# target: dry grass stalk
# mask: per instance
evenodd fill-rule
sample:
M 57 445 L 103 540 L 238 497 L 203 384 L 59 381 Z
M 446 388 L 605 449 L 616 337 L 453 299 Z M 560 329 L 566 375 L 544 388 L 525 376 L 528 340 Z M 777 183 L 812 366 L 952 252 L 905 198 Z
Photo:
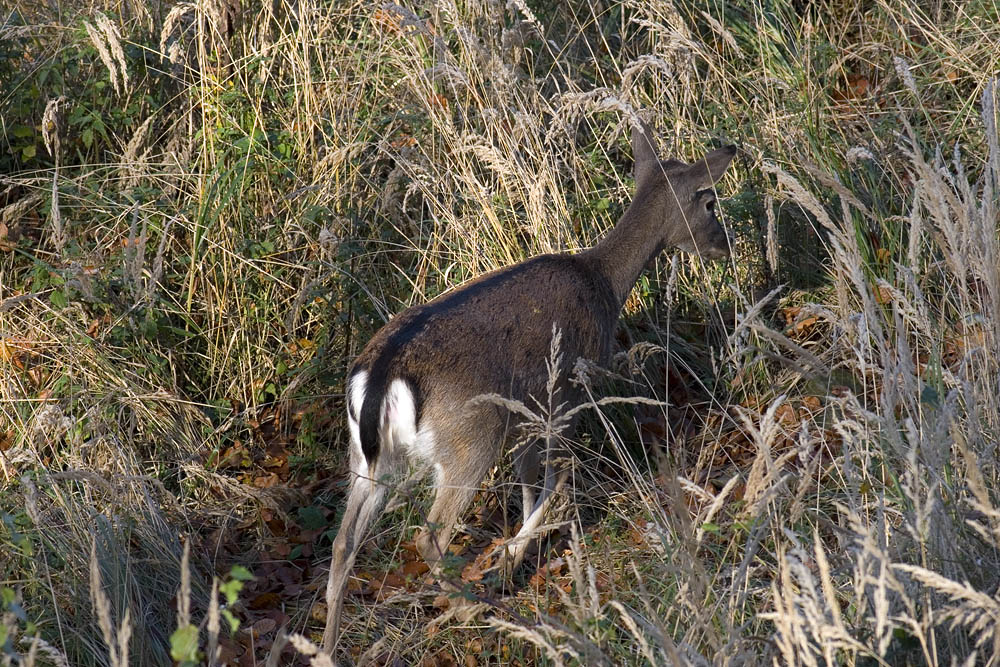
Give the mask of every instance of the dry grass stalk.
M 130 621 L 130 610 L 126 608 L 119 626 L 115 627 L 112 615 L 111 604 L 103 589 L 100 562 L 97 555 L 97 543 L 95 538 L 92 544 L 90 558 L 90 590 L 91 598 L 109 655 L 109 660 L 112 667 L 126 667 L 130 664 L 129 659 L 129 644 L 133 628 Z
M 85 20 L 84 25 L 92 44 L 96 48 L 101 59 L 108 70 L 113 88 L 120 97 L 129 94 L 130 81 L 122 44 L 122 37 L 117 25 L 112 22 L 105 14 L 98 13 L 96 17 L 97 28 Z

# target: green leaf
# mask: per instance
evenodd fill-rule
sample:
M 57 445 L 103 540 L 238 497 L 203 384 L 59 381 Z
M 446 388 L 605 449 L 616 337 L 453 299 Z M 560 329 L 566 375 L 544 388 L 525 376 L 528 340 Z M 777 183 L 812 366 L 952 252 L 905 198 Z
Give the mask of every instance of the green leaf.
M 154 339 L 158 338 L 158 324 L 153 317 L 146 317 L 142 323 L 141 328 L 143 336 L 148 339 Z
M 170 653 L 172 658 L 179 662 L 198 662 L 198 630 L 196 626 L 189 624 L 178 628 L 171 634 L 170 641 Z
M 22 148 L 22 159 L 27 160 L 34 158 L 36 154 L 36 148 L 34 144 L 26 146 Z
M 234 565 L 229 572 L 229 578 L 244 581 L 250 581 L 254 579 L 254 577 L 248 569 L 239 565 Z
M 235 617 L 229 609 L 222 609 L 221 612 L 222 616 L 230 623 L 231 632 L 236 632 L 240 625 L 240 621 Z
M 55 307 L 59 309 L 65 308 L 68 304 L 68 299 L 62 290 L 54 290 L 49 297 L 51 304 Z
M 225 597 L 228 605 L 232 605 L 236 602 L 239 593 L 242 589 L 244 585 L 243 582 L 236 580 L 230 580 L 219 585 L 219 590 Z
M 326 518 L 323 512 L 320 508 L 313 506 L 299 508 L 297 512 L 298 519 L 301 526 L 307 530 L 316 530 L 325 527 L 327 524 Z
M 93 143 L 94 133 L 92 128 L 88 127 L 81 134 L 81 139 L 84 145 L 88 149 L 90 149 Z
M 940 403 L 940 396 L 936 388 L 930 385 L 925 385 L 921 391 L 920 401 L 924 404 L 933 407 L 937 407 Z
M 33 128 L 23 125 L 19 125 L 14 127 L 12 131 L 13 136 L 20 138 L 25 138 L 33 136 L 34 132 Z
M 710 522 L 706 522 L 701 525 L 702 530 L 709 533 L 718 534 L 721 532 L 720 526 L 718 524 Z

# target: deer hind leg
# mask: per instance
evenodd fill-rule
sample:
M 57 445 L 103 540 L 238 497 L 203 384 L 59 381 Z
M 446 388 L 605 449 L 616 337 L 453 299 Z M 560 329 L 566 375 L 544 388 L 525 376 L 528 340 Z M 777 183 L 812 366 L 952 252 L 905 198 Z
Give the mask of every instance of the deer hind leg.
M 453 592 L 461 589 L 444 574 L 444 562 L 458 522 L 479 489 L 483 479 L 494 462 L 501 435 L 488 416 L 475 420 L 478 428 L 473 430 L 475 436 L 469 436 L 466 429 L 461 428 L 441 433 L 438 461 L 435 465 L 435 497 L 426 519 L 426 524 L 416 539 L 416 547 L 443 589 Z
M 359 549 L 371 525 L 379 515 L 387 493 L 386 483 L 355 475 L 352 482 L 343 519 L 333 544 L 333 550 L 326 596 L 327 606 L 327 620 L 323 638 L 323 649 L 332 655 L 338 640 L 344 596 L 348 577 Z
M 453 536 L 456 524 L 478 490 L 483 475 L 476 475 L 474 479 L 458 479 L 445 473 L 439 475 L 435 498 L 427 517 L 426 525 L 421 531 L 416 540 L 416 546 L 421 556 L 431 569 L 431 575 L 439 576 L 447 550 Z
M 436 495 L 427 517 L 427 523 L 416 539 L 416 545 L 419 552 L 429 566 L 431 575 L 436 579 L 443 590 L 449 593 L 458 593 L 461 589 L 461 585 L 454 582 L 444 571 L 444 560 L 455 531 L 456 524 L 470 503 L 479 487 L 483 475 L 477 475 L 474 482 L 468 478 L 462 480 L 444 477 L 438 480 Z M 455 618 L 462 622 L 470 621 L 482 607 L 460 596 L 452 595 L 449 601 L 449 611 L 440 619 Z

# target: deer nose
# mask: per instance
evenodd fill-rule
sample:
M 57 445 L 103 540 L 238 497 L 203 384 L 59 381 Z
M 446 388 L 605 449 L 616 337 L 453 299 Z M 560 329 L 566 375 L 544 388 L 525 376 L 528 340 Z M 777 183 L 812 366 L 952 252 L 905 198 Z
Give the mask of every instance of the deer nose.
M 723 230 L 719 234 L 713 235 L 707 247 L 700 253 L 706 258 L 711 260 L 726 259 L 731 253 L 731 239 Z

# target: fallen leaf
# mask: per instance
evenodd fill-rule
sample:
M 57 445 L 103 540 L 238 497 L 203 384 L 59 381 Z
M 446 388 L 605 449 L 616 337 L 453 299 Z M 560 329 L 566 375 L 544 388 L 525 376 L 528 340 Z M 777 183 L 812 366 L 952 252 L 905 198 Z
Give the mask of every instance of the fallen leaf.
M 103 322 L 102 318 L 96 318 L 91 321 L 86 332 L 88 336 L 92 337 L 96 337 L 97 333 L 101 326 Z
M 639 518 L 629 528 L 627 532 L 627 538 L 630 544 L 634 546 L 641 546 L 645 544 L 647 540 L 647 536 L 646 529 L 647 523 L 645 519 Z
M 233 445 L 225 449 L 220 455 L 217 467 L 221 469 L 240 467 L 244 467 L 250 465 L 250 459 L 241 441 L 237 440 Z
M 219 651 L 218 660 L 218 664 L 234 664 L 246 651 L 245 647 L 224 634 L 220 634 L 218 638 Z
M 529 580 L 529 584 L 536 592 L 540 592 L 545 586 L 548 581 L 562 574 L 566 564 L 566 560 L 560 556 L 551 560 L 539 567 Z
M 380 577 L 373 578 L 370 583 L 370 590 L 374 593 L 377 600 L 381 601 L 393 595 L 398 589 L 405 589 L 406 585 L 406 580 L 402 577 L 393 573 L 386 573 Z
M 611 589 L 613 579 L 604 571 L 596 571 L 595 581 L 596 587 L 599 592 L 605 592 Z
M 434 655 L 425 657 L 420 663 L 421 667 L 458 667 L 457 661 L 444 648 L 441 651 Z
M 271 488 L 279 484 L 280 480 L 277 474 L 271 473 L 266 475 L 255 477 L 253 480 L 253 486 L 260 488 Z
M 406 147 L 410 147 L 415 146 L 417 142 L 415 138 L 411 136 L 407 135 L 402 136 L 397 138 L 390 142 L 390 145 L 397 150 Z
M 248 607 L 252 610 L 258 610 L 274 608 L 278 606 L 281 602 L 281 598 L 277 593 L 271 592 L 259 594 L 249 602 Z
M 310 618 L 315 621 L 325 622 L 327 617 L 328 611 L 326 603 L 318 600 L 310 609 Z
M 378 8 L 373 14 L 373 19 L 376 26 L 383 31 L 393 34 L 399 33 L 401 29 L 401 16 L 397 13 L 389 9 Z
M 775 417 L 779 423 L 785 426 L 795 426 L 798 422 L 798 417 L 797 412 L 792 405 L 788 403 L 784 403 L 778 407 L 775 413 Z
M 795 306 L 790 306 L 780 310 L 785 320 L 786 326 L 791 326 L 797 318 L 801 311 L 801 307 Z
M 9 252 L 13 251 L 16 247 L 16 240 L 9 237 L 9 230 L 6 224 L 0 222 L 0 251 Z
M 412 560 L 405 563 L 396 571 L 405 577 L 415 578 L 429 571 L 429 566 L 423 560 Z
M 461 577 L 463 581 L 468 583 L 481 581 L 484 575 L 483 570 L 485 569 L 478 556 L 475 560 L 467 564 L 463 569 Z
M 842 103 L 860 99 L 867 96 L 871 87 L 871 82 L 867 77 L 856 74 L 852 74 L 847 77 L 845 85 L 834 90 L 831 95 L 834 101 Z
M 259 636 L 273 631 L 277 625 L 274 619 L 270 618 L 262 618 L 254 623 L 252 626 L 252 630 L 255 636 Z
M 792 330 L 796 333 L 804 333 L 814 326 L 818 321 L 818 316 L 809 316 L 798 321 L 793 325 Z

